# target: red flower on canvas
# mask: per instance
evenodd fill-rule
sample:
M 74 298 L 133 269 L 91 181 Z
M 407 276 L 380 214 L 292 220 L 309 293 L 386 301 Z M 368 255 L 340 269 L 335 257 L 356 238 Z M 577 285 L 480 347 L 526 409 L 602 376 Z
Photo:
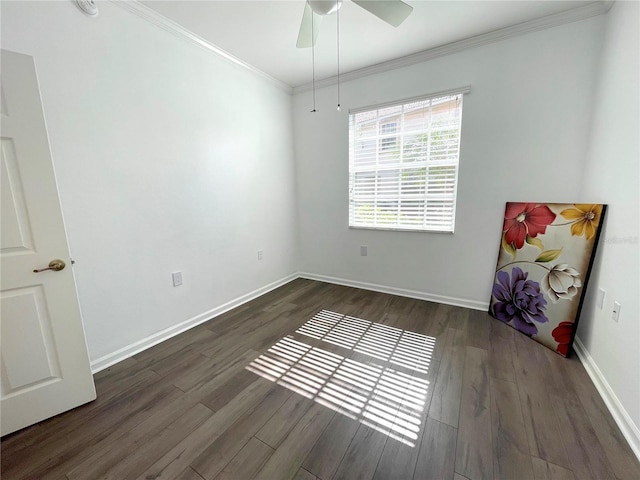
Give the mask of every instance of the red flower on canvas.
M 528 237 L 534 238 L 540 234 L 544 234 L 548 225 L 549 225 L 555 220 L 556 216 L 546 205 L 537 205 L 533 203 L 507 203 L 503 227 L 503 231 L 505 235 L 505 241 L 508 245 L 512 245 L 517 249 L 521 249 Z
M 558 344 L 556 351 L 560 354 L 566 357 L 568 355 L 569 347 L 571 343 L 574 325 L 572 322 L 560 322 L 558 326 L 552 331 L 552 335 L 554 339 Z

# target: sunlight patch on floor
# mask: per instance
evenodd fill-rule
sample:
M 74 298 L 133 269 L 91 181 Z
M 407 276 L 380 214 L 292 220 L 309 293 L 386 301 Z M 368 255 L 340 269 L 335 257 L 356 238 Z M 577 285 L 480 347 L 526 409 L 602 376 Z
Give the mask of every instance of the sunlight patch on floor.
M 414 448 L 419 437 L 429 383 L 426 378 L 436 338 L 329 311 L 322 310 L 295 332 L 374 359 L 367 364 L 309 344 L 289 335 L 281 339 L 251 363 L 247 369 L 353 419 L 354 419 Z

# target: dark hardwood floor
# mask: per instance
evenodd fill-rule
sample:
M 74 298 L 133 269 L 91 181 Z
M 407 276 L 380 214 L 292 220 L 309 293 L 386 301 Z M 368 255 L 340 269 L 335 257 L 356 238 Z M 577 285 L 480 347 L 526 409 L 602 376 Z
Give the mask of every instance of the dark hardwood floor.
M 300 279 L 96 374 L 98 400 L 2 439 L 2 479 L 75 480 L 117 479 L 246 480 L 414 479 L 574 479 L 640 479 L 640 467 L 576 356 L 566 360 L 482 312 Z

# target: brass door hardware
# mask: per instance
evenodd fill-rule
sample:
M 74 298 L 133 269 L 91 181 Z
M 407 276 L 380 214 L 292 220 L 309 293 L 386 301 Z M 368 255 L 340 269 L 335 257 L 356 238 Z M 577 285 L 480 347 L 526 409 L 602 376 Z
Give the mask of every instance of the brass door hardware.
M 34 273 L 38 273 L 49 270 L 58 271 L 59 271 L 64 269 L 66 265 L 64 261 L 59 259 L 53 259 L 49 264 L 47 268 L 38 269 L 34 269 L 33 271 Z

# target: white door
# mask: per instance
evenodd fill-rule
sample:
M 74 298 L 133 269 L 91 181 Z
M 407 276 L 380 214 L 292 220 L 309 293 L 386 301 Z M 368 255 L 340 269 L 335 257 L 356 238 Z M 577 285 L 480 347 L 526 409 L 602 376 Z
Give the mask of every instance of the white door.
M 1 228 L 0 232 L 1 302 L 0 349 L 1 355 L 0 434 L 4 435 L 80 405 L 96 398 L 69 252 L 57 190 L 34 64 L 32 57 L 2 50 L 0 94 L 1 106 Z M 56 258 L 67 264 L 62 270 L 33 271 L 48 266 Z

